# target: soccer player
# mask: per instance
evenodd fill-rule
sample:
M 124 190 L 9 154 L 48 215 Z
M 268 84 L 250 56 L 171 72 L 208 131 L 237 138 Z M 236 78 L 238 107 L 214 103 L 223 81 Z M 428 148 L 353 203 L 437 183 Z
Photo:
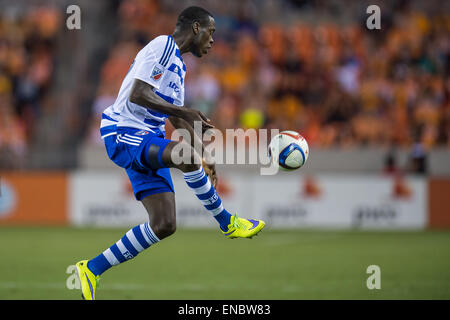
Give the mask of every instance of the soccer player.
M 181 11 L 173 34 L 158 36 L 146 45 L 137 55 L 124 79 L 114 104 L 106 109 L 102 115 L 100 132 L 105 144 L 108 156 L 115 164 L 125 169 L 131 182 L 134 194 L 137 200 L 142 202 L 149 215 L 149 222 L 134 227 L 109 248 L 92 259 L 79 261 L 76 265 L 82 291 L 83 298 L 88 300 L 95 299 L 96 286 L 100 275 L 110 268 L 135 257 L 139 253 L 174 233 L 176 226 L 176 218 L 174 190 L 169 168 L 176 168 L 182 171 L 185 181 L 193 193 L 217 221 L 224 236 L 228 238 L 250 238 L 259 233 L 265 224 L 263 220 L 250 220 L 231 215 L 225 208 L 215 189 L 217 180 L 214 162 L 204 148 L 201 138 L 194 133 L 194 121 L 201 121 L 203 130 L 213 127 L 209 119 L 199 111 L 184 107 L 184 79 L 187 70 L 181 55 L 189 52 L 199 58 L 208 53 L 214 41 L 215 22 L 213 16 L 205 9 L 193 6 Z M 191 135 L 191 143 L 171 141 L 165 138 L 165 121 L 167 117 L 175 129 L 187 129 Z M 177 150 L 181 150 L 184 161 L 179 164 L 173 162 Z M 201 152 L 196 152 L 193 147 L 196 139 L 202 147 Z

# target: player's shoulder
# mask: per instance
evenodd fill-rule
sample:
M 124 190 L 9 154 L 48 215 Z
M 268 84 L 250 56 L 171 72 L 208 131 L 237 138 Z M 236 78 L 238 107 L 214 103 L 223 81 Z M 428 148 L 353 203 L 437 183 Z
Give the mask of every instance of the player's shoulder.
M 173 40 L 172 36 L 166 35 L 160 35 L 155 38 L 149 42 L 146 46 L 147 49 L 158 55 L 162 54 L 170 45 Z
M 152 39 L 149 43 L 149 44 L 156 45 L 165 45 L 166 43 L 171 37 L 170 35 L 160 35 Z
M 146 54 L 151 53 L 154 58 L 156 58 L 161 65 L 166 66 L 172 55 L 174 54 L 176 45 L 174 40 L 171 35 L 162 35 L 157 37 L 150 41 L 144 49 L 146 52 Z

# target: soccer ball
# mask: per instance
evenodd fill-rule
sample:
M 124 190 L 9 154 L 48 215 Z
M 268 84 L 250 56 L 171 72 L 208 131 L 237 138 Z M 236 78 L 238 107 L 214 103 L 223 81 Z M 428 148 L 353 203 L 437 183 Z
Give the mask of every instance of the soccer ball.
M 280 169 L 288 171 L 298 169 L 304 165 L 307 160 L 309 153 L 309 148 L 306 139 L 298 133 L 294 131 L 283 131 L 272 138 L 268 148 L 269 156 L 272 162 L 280 168 Z

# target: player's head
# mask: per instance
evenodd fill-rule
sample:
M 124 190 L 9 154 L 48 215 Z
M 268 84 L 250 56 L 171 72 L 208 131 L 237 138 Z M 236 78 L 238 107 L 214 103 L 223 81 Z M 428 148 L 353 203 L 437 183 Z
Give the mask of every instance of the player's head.
M 215 22 L 211 13 L 200 7 L 194 5 L 183 10 L 178 17 L 177 21 L 176 28 L 183 33 L 187 33 L 191 35 L 190 51 L 194 56 L 200 57 L 207 53 L 214 42 L 212 36 L 215 30 Z

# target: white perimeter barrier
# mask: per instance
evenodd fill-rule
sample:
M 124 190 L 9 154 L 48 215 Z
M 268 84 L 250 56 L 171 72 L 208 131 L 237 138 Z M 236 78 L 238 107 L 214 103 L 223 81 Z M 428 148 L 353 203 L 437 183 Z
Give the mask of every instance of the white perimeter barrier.
M 410 176 L 401 178 L 373 175 L 328 175 L 305 176 L 299 171 L 290 173 L 281 172 L 274 176 L 267 176 L 233 173 L 219 173 L 220 184 L 219 193 L 226 209 L 243 217 L 264 219 L 269 227 L 280 228 L 399 229 L 424 229 L 427 223 L 427 184 L 426 179 Z M 126 174 L 118 170 L 104 172 L 82 171 L 71 173 L 69 179 L 69 223 L 78 226 L 132 226 L 147 221 L 148 217 L 141 203 L 135 200 Z M 182 227 L 217 227 L 216 222 L 204 208 L 186 185 L 180 172 L 172 171 L 176 194 L 177 226 Z

